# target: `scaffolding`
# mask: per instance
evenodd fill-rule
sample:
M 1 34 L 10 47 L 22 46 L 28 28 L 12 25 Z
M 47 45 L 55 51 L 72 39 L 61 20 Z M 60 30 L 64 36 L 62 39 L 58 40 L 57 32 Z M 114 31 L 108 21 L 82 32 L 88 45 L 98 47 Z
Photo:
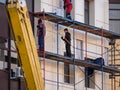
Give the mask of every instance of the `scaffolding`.
M 52 82 L 57 83 L 57 90 L 59 90 L 59 85 L 63 83 L 59 82 L 59 63 L 62 62 L 74 65 L 74 76 L 73 75 L 74 81 L 74 90 L 76 90 L 76 85 L 82 81 L 82 80 L 78 82 L 75 81 L 75 66 L 90 67 L 92 67 L 94 69 L 102 72 L 102 89 L 98 87 L 100 86 L 95 85 L 101 90 L 103 90 L 103 72 L 110 73 L 113 78 L 113 81 L 111 78 L 112 83 L 111 86 L 112 90 L 116 90 L 115 87 L 115 82 L 116 82 L 114 78 L 114 76 L 119 76 L 120 76 L 120 70 L 114 67 L 110 67 L 113 66 L 120 66 L 120 65 L 117 65 L 115 61 L 116 59 L 116 54 L 115 49 L 118 53 L 118 50 L 116 50 L 117 45 L 111 45 L 110 54 L 111 52 L 111 66 L 102 66 L 101 68 L 101 65 L 96 64 L 89 62 L 85 60 L 81 60 L 74 58 L 76 57 L 69 58 L 71 57 L 66 57 L 62 55 L 61 56 L 58 52 L 58 48 L 59 44 L 58 41 L 58 37 L 59 31 L 58 33 L 59 25 L 62 25 L 68 27 L 73 28 L 73 40 L 74 40 L 73 43 L 74 51 L 73 51 L 75 55 L 75 37 L 74 39 L 75 34 L 75 29 L 80 30 L 85 32 L 85 50 L 82 51 L 86 52 L 85 55 L 87 58 L 87 54 L 89 51 L 87 49 L 88 43 L 87 38 L 88 40 L 87 36 L 89 32 L 90 33 L 100 36 L 101 36 L 101 55 L 103 58 L 103 46 L 104 48 L 103 44 L 104 42 L 103 37 L 110 39 L 111 41 L 113 40 L 120 39 L 120 35 L 118 34 L 104 29 L 89 25 L 76 21 L 67 19 L 63 17 L 57 15 L 53 13 L 41 12 L 43 13 L 39 12 L 36 12 L 38 13 L 34 13 L 33 15 L 38 18 L 42 18 L 43 20 L 45 19 L 51 22 L 56 23 L 57 23 L 57 53 L 47 52 L 48 51 L 39 53 L 39 56 L 42 57 L 43 57 L 43 61 L 44 67 L 43 66 L 44 75 L 43 73 L 44 81 L 48 81 Z M 45 69 L 45 58 L 48 59 L 55 61 L 57 61 L 57 81 L 55 81 L 47 80 L 45 77 L 45 71 L 50 72 Z M 5 50 L 10 51 L 6 48 L 3 49 Z M 117 73 L 114 75 L 113 74 L 113 73 Z M 54 73 L 56 72 L 52 72 L 50 73 Z M 10 45 L 9 48 L 10 50 Z M 117 59 L 119 60 L 118 57 Z M 83 70 L 82 72 L 84 73 Z M 87 90 L 87 88 L 85 89 Z
M 115 45 L 115 43 L 113 41 L 117 39 L 120 39 L 120 35 L 110 31 L 104 29 L 89 25 L 76 21 L 67 19 L 57 15 L 53 13 L 42 12 L 39 12 L 35 13 L 30 13 L 32 14 L 36 17 L 38 18 L 42 18 L 43 20 L 47 20 L 54 23 L 57 23 L 57 53 L 47 52 L 48 51 L 42 52 L 40 52 L 39 55 L 41 57 L 43 57 L 43 61 L 42 59 L 44 66 L 43 68 L 44 74 L 43 73 L 44 83 L 47 83 L 44 81 L 54 82 L 52 83 L 57 83 L 57 90 L 61 90 L 59 88 L 60 84 L 64 84 L 63 83 L 59 81 L 59 74 L 64 75 L 60 73 L 59 72 L 59 63 L 61 62 L 71 64 L 73 65 L 74 72 L 74 76 L 68 76 L 73 78 L 74 78 L 74 82 L 73 87 L 74 85 L 74 90 L 76 90 L 76 85 L 82 82 L 84 80 L 82 80 L 78 82 L 75 81 L 75 74 L 76 69 L 75 66 L 88 67 L 90 67 L 94 69 L 95 70 L 101 71 L 102 77 L 102 84 L 101 88 L 94 83 L 99 89 L 100 90 L 104 90 L 103 87 L 103 72 L 110 73 L 111 78 L 112 76 L 111 82 L 112 80 L 111 87 L 112 89 L 110 90 L 116 90 L 115 88 L 115 84 L 118 83 L 120 83 L 113 77 L 118 76 L 120 76 L 120 70 L 114 67 L 110 67 L 113 66 L 118 66 L 120 65 L 116 65 L 115 61 L 116 57 L 115 56 L 116 54 L 115 49 L 118 53 L 120 51 L 116 49 L 118 48 L 116 47 L 120 46 L 119 44 L 117 45 Z M 109 51 L 111 54 L 111 66 L 107 66 L 103 65 L 101 67 L 101 65 L 86 61 L 87 60 L 81 60 L 77 59 L 74 57 L 67 57 L 59 54 L 58 51 L 58 45 L 59 47 L 58 39 L 59 31 L 58 33 L 59 27 L 59 25 L 62 25 L 68 27 L 73 28 L 73 46 L 74 50 L 73 51 L 75 55 L 75 29 L 84 31 L 85 33 L 85 50 L 83 50 L 85 53 L 85 57 L 87 58 L 87 52 L 94 53 L 87 50 L 88 43 L 87 38 L 88 33 L 91 33 L 97 35 L 101 37 L 101 54 L 99 54 L 103 57 L 104 52 L 103 51 L 103 47 L 104 39 L 102 38 L 107 38 L 111 40 L 110 43 L 112 42 L 114 43 L 111 45 L 111 49 Z M 45 72 L 47 72 L 56 73 L 56 72 L 47 71 L 45 68 L 45 58 L 48 59 L 55 61 L 57 61 L 57 77 L 57 81 L 55 81 L 49 80 L 45 78 Z M 9 51 L 7 48 L 0 48 L 1 49 Z M 80 70 L 84 73 L 84 72 L 81 68 Z M 16 51 L 12 51 L 10 52 L 14 52 Z M 117 59 L 119 59 L 118 57 Z M 67 76 L 69 75 L 65 75 Z M 87 90 L 87 88 L 85 89 Z M 10 49 L 10 46 L 9 47 Z
M 82 81 L 84 80 L 82 80 L 78 82 L 75 81 L 75 78 L 76 74 L 75 76 L 76 72 L 75 74 L 76 69 L 75 66 L 90 67 L 94 69 L 95 70 L 101 71 L 102 79 L 102 84 L 101 88 L 96 84 L 94 83 L 96 82 L 92 82 L 96 85 L 97 88 L 98 86 L 99 90 L 104 90 L 104 88 L 103 81 L 104 83 L 103 76 L 103 72 L 110 73 L 112 76 L 115 73 L 117 73 L 116 77 L 118 74 L 119 76 L 120 70 L 114 67 L 107 66 L 103 65 L 102 66 L 98 64 L 95 64 L 91 62 L 89 62 L 85 60 L 80 60 L 75 58 L 75 57 L 76 56 L 72 57 L 67 57 L 59 54 L 58 51 L 58 45 L 59 45 L 58 41 L 58 37 L 59 31 L 58 33 L 59 25 L 67 26 L 65 27 L 73 28 L 73 46 L 74 50 L 73 50 L 75 56 L 75 54 L 75 29 L 80 30 L 85 32 L 85 50 L 82 50 L 85 52 L 85 56 L 87 59 L 87 54 L 89 51 L 87 49 L 87 45 L 88 47 L 87 42 L 88 44 L 87 37 L 88 33 L 89 33 L 100 36 L 101 38 L 101 46 L 100 44 L 101 48 L 101 57 L 103 57 L 103 55 L 105 52 L 103 51 L 104 45 L 104 38 L 106 38 L 112 41 L 113 40 L 120 39 L 120 34 L 114 33 L 114 32 L 93 26 L 87 24 L 72 20 L 70 20 L 66 18 L 59 16 L 54 13 L 42 12 L 38 12 L 34 13 L 30 13 L 34 15 L 34 17 L 40 18 L 50 21 L 48 22 L 56 23 L 57 25 L 57 53 L 47 52 L 47 51 L 39 53 L 39 56 L 48 59 L 52 60 L 57 61 L 57 81 L 47 80 L 45 81 L 49 81 L 52 82 L 57 83 L 57 90 L 59 90 L 59 86 L 61 82 L 59 82 L 59 62 L 61 62 L 71 64 L 73 65 L 74 73 L 74 77 L 73 75 L 74 81 L 74 85 L 73 83 L 74 89 L 75 90 L 76 90 L 76 85 Z M 113 54 L 113 58 L 111 55 L 111 59 L 114 60 L 115 60 L 115 52 L 113 52 L 116 46 L 114 44 L 112 47 L 111 45 L 111 49 L 108 52 L 112 51 L 111 52 L 112 56 Z M 111 87 L 112 89 L 110 90 L 116 90 L 115 86 L 116 87 L 115 83 L 117 82 L 114 77 L 114 82 L 113 80 L 112 78 L 111 80 L 112 82 Z M 115 65 L 115 61 L 113 61 L 114 63 Z M 111 63 L 112 65 L 114 64 L 112 63 Z M 82 71 L 83 73 L 85 72 L 83 71 Z M 113 82 L 114 83 L 114 87 L 113 84 Z M 53 73 L 55 72 L 50 72 Z M 91 53 L 93 53 L 92 51 Z M 87 86 L 86 89 L 87 90 Z

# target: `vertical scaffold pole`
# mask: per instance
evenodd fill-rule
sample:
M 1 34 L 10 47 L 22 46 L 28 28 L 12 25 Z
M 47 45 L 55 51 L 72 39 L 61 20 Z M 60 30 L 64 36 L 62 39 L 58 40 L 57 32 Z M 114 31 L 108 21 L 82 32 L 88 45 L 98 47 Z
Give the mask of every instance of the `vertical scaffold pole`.
M 11 90 L 11 79 L 10 81 L 11 73 L 11 29 L 10 31 L 11 27 L 11 24 L 9 22 L 9 17 L 10 19 L 8 12 L 9 14 L 7 7 L 8 6 L 5 6 L 6 12 L 6 13 L 8 16 L 7 15 L 8 21 L 8 53 L 7 51 L 8 59 L 7 67 L 8 73 L 8 90 Z M 6 0 L 6 5 L 8 5 L 8 0 Z
M 103 50 L 104 46 L 104 44 L 103 41 L 104 43 L 103 37 L 103 33 L 104 35 L 103 30 L 102 28 L 101 33 L 101 55 L 103 59 L 103 51 L 104 49 Z M 103 77 L 104 79 L 103 74 L 104 76 L 103 69 L 103 60 L 102 61 L 102 66 L 101 64 L 102 74 L 101 72 L 102 76 L 102 85 L 101 83 L 102 87 L 102 90 L 104 90 Z
M 75 3 L 76 2 L 72 1 L 73 7 L 74 18 L 73 19 L 73 48 L 74 58 L 73 59 L 74 63 L 73 67 L 74 73 L 74 90 L 76 90 L 76 83 L 75 85 L 76 81 L 75 78 L 76 80 L 76 72 L 75 59 L 75 30 L 74 26 L 75 22 L 74 23 L 75 17 Z
M 8 90 L 11 90 L 11 79 L 10 81 L 11 73 L 11 33 L 9 25 L 8 28 L 9 26 L 8 31 L 8 53 L 7 51 L 8 57 L 8 61 L 7 65 L 8 71 L 9 72 L 8 75 Z
M 73 27 L 73 51 L 74 55 L 73 59 L 74 63 L 73 67 L 74 73 L 74 90 L 76 90 L 76 85 L 75 87 L 76 79 L 75 81 L 76 77 L 76 73 L 75 62 L 75 28 Z M 73 20 L 73 25 L 74 27 L 74 18 Z
M 113 65 L 113 56 L 112 53 L 113 55 L 112 48 L 113 48 L 111 44 L 111 65 Z M 111 77 L 111 90 L 113 90 L 113 77 Z M 112 75 L 113 75 L 113 74 L 112 73 Z
M 85 57 L 87 59 L 87 31 L 85 32 Z M 87 90 L 87 87 L 86 87 L 86 90 Z M 85 73 L 85 74 L 87 74 Z M 85 78 L 87 78 L 85 77 Z M 88 84 L 88 83 L 87 83 Z M 87 85 L 88 86 L 88 85 Z
M 116 79 L 114 74 L 114 90 L 116 90 Z M 114 48 L 114 65 L 116 64 L 115 61 L 115 42 L 113 46 Z M 114 67 L 115 67 L 116 66 L 114 66 Z
M 85 33 L 85 56 L 87 59 L 87 30 Z
M 32 25 L 33 33 L 35 32 L 34 29 L 34 25 L 35 27 L 34 22 L 34 16 L 32 16 Z M 34 12 L 34 5 L 35 7 L 34 3 L 35 4 L 34 2 L 36 1 L 32 0 L 32 12 Z
M 57 54 L 59 54 L 59 24 L 57 22 Z M 59 90 L 59 61 L 57 61 L 57 90 Z
M 44 47 L 43 58 L 43 62 L 44 70 L 43 68 L 44 74 L 44 87 L 45 85 L 45 69 L 46 71 L 45 66 L 45 36 L 44 39 Z M 44 22 L 43 22 L 45 25 L 45 13 L 43 9 L 43 18 Z M 46 33 L 46 32 L 45 31 L 45 33 Z
M 109 43 L 110 46 L 111 44 L 111 65 L 113 65 L 117 64 L 115 62 L 115 39 L 111 39 Z M 112 76 L 111 79 L 111 90 L 116 90 L 116 82 L 115 77 L 113 72 L 111 75 Z M 115 67 L 116 66 L 114 66 L 114 67 Z

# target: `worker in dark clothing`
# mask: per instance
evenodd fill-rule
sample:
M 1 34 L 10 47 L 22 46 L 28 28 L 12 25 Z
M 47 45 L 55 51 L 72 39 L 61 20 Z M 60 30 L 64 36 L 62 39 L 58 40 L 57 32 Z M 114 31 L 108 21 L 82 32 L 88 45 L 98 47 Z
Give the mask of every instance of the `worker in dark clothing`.
M 71 46 L 70 48 L 71 44 L 71 34 L 69 33 L 67 28 L 64 29 L 65 34 L 65 38 L 61 37 L 62 41 L 63 39 L 65 43 L 66 53 L 66 55 L 69 57 L 71 57 Z
M 64 10 L 66 10 L 66 18 L 71 19 L 71 17 L 72 5 L 71 0 L 63 0 L 64 2 Z
M 67 28 L 64 29 L 64 32 L 65 32 L 65 37 L 64 38 L 63 37 L 60 38 L 65 42 L 65 48 L 66 48 L 66 56 L 71 57 L 71 47 L 70 46 L 71 46 L 71 34 L 69 33 Z M 64 70 L 66 70 L 64 71 L 65 73 L 66 74 L 64 77 L 65 78 L 65 82 L 70 83 L 70 76 L 69 75 L 70 74 L 70 67 L 68 63 L 64 63 L 64 67 L 65 69 Z M 66 76 L 66 75 L 68 75 Z
M 46 31 L 45 25 L 44 24 L 41 18 L 38 20 L 37 31 L 38 41 L 39 47 L 39 51 L 44 51 L 44 39 Z

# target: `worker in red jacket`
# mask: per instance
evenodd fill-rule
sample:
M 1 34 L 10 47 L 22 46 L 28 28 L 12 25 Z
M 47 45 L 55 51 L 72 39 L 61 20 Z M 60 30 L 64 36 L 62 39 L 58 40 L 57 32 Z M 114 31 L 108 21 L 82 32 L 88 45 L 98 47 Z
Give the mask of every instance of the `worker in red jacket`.
M 64 10 L 66 10 L 66 18 L 71 19 L 71 17 L 72 5 L 71 0 L 63 0 L 64 2 Z

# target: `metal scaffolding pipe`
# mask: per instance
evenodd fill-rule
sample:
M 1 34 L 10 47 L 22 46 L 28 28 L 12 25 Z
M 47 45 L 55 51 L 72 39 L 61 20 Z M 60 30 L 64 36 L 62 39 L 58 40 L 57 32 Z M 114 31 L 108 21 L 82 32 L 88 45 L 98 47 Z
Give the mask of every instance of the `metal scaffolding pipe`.
M 58 36 L 59 32 L 59 24 L 57 22 L 57 54 L 59 54 L 59 34 Z M 59 90 L 59 61 L 57 61 L 57 90 Z

